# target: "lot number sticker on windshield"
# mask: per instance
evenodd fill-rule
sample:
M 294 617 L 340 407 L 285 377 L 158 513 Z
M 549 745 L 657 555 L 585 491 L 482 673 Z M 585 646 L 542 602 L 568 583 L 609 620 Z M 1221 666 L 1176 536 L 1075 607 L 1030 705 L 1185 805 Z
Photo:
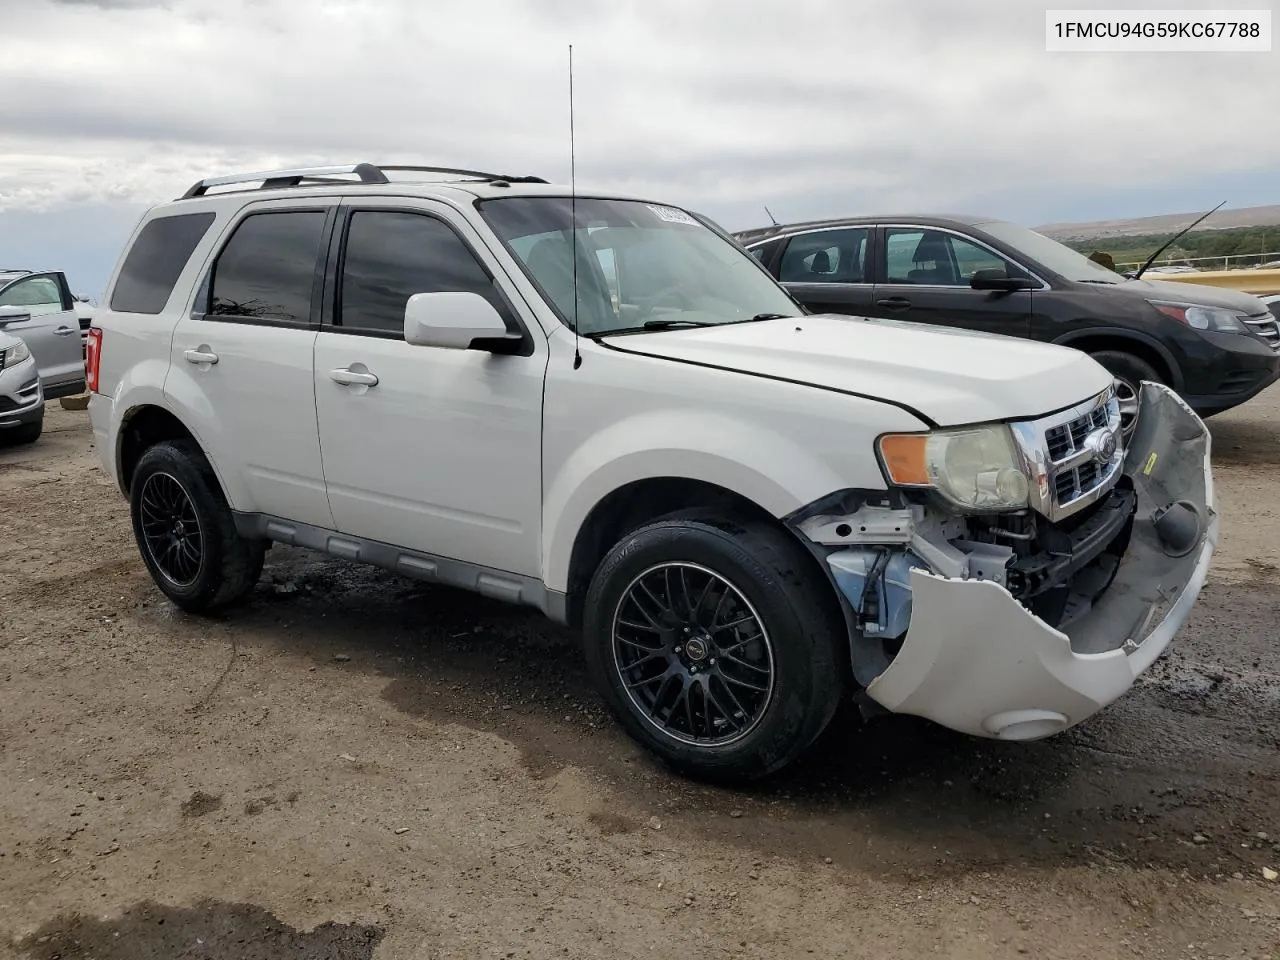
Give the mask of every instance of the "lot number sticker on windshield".
M 671 207 L 651 205 L 647 205 L 649 209 L 655 213 L 661 220 L 669 222 L 693 225 L 698 225 L 696 220 L 683 211 Z

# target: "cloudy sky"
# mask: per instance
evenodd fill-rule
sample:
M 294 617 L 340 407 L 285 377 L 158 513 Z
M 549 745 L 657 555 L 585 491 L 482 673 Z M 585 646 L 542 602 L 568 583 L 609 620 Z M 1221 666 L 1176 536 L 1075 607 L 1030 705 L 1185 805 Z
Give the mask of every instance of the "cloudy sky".
M 1045 51 L 1044 4 L 1021 0 L 219 0 L 0 0 L 0 265 L 66 269 L 77 292 L 99 296 L 127 234 L 146 205 L 173 197 L 202 176 L 314 162 L 426 162 L 568 179 L 567 44 L 574 44 L 578 184 L 637 192 L 698 208 L 732 230 L 761 224 L 766 203 L 780 220 L 906 209 L 994 213 L 1026 223 L 1095 219 L 1280 202 L 1280 123 L 1262 121 L 1280 88 L 1280 54 L 1050 54 Z M 1195 6 L 1276 8 L 1278 0 L 1196 1 Z M 1179 0 L 1128 0 L 1127 7 L 1174 7 Z

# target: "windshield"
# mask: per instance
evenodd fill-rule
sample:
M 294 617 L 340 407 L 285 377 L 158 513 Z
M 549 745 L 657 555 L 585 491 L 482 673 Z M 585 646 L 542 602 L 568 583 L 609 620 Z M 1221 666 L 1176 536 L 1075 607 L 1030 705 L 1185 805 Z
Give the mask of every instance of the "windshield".
M 1000 221 L 991 221 L 977 224 L 979 228 L 1019 253 L 1068 280 L 1082 282 L 1099 282 L 1116 284 L 1124 282 L 1125 278 L 1055 240 L 1024 227 L 1012 223 Z
M 514 197 L 482 201 L 478 209 L 568 326 L 578 320 L 578 332 L 584 336 L 684 325 L 711 325 L 747 321 L 767 315 L 798 316 L 802 310 L 743 249 L 718 235 L 681 209 L 635 201 L 577 198 L 575 230 L 571 230 L 571 200 L 567 197 Z M 576 234 L 578 292 L 575 311 L 573 239 Z

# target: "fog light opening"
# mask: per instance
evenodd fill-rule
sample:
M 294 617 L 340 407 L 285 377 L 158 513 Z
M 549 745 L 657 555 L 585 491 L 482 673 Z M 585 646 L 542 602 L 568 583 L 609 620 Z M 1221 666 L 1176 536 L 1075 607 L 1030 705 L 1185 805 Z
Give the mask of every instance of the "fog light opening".
M 986 719 L 983 724 L 988 733 L 1001 740 L 1026 741 L 1043 738 L 1060 732 L 1068 727 L 1070 722 L 1066 716 L 1053 711 L 1031 709 L 1027 710 L 1010 711 L 992 716 Z

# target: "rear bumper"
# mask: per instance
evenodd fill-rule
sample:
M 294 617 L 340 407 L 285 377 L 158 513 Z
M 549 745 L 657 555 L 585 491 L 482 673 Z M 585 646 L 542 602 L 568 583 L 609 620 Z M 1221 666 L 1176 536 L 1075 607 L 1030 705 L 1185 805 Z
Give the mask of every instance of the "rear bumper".
M 917 568 L 910 573 L 910 622 L 901 647 L 891 662 L 867 687 L 867 695 L 889 711 L 926 717 L 955 730 L 982 737 L 1023 740 L 1040 738 L 1073 726 L 1119 698 L 1166 649 L 1187 618 L 1204 583 L 1218 537 L 1208 433 L 1199 417 L 1168 388 L 1148 383 L 1142 386 L 1140 413 L 1124 468 L 1138 497 L 1132 535 L 1111 583 L 1093 602 L 1092 607 L 1059 631 L 1033 615 L 1004 587 L 989 580 L 954 580 Z M 1191 506 L 1192 531 L 1176 549 L 1169 546 L 1159 521 L 1161 509 L 1180 500 Z
M 94 446 L 100 464 L 107 474 L 120 486 L 120 478 L 117 466 L 117 445 L 115 432 L 113 428 L 113 401 L 110 396 L 98 393 L 92 393 L 87 407 L 94 439 Z M 121 493 L 125 492 L 121 486 Z

